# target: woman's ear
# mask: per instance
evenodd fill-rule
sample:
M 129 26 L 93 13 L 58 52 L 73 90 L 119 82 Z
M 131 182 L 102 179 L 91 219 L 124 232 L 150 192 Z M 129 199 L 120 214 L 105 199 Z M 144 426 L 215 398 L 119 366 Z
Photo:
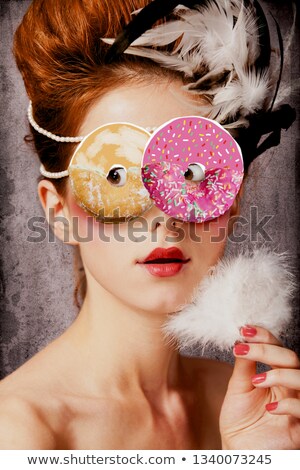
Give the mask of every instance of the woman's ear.
M 78 242 L 73 238 L 72 233 L 73 234 L 70 214 L 66 203 L 61 195 L 59 195 L 53 183 L 49 180 L 43 179 L 38 183 L 38 194 L 48 222 L 56 237 L 65 243 L 73 245 L 78 245 Z

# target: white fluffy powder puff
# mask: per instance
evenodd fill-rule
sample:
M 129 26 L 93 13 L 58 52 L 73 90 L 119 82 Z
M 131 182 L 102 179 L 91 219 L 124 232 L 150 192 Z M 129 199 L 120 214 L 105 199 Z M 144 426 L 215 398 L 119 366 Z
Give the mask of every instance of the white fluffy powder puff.
M 247 324 L 261 326 L 269 330 L 278 338 L 292 317 L 291 298 L 296 288 L 295 277 L 289 265 L 289 255 L 285 253 L 277 253 L 266 247 L 262 247 L 251 250 L 247 249 L 236 256 L 222 259 L 212 268 L 196 290 L 191 304 L 185 306 L 177 313 L 170 316 L 163 328 L 167 338 L 178 340 L 179 349 L 202 346 L 202 352 L 206 346 L 216 347 L 222 350 L 228 350 L 238 340 L 242 339 L 239 328 Z

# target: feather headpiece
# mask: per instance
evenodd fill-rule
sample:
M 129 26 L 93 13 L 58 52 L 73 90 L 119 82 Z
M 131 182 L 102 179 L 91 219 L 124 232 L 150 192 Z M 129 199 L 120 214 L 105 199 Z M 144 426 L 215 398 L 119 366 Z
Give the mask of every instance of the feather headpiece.
M 278 134 L 282 128 L 288 128 L 295 118 L 295 111 L 287 105 L 280 109 L 277 97 L 282 68 L 282 59 L 279 69 L 270 65 L 271 51 L 269 29 L 263 10 L 256 0 L 184 0 L 180 1 L 170 0 L 153 0 L 143 9 L 133 13 L 133 18 L 116 39 L 101 39 L 111 45 L 105 60 L 110 63 L 116 60 L 124 53 L 148 58 L 164 67 L 180 72 L 188 80 L 185 88 L 188 92 L 200 94 L 207 98 L 208 106 L 201 105 L 201 112 L 228 128 L 250 128 L 251 138 L 242 130 L 239 144 L 243 147 L 244 140 L 251 140 L 252 148 L 244 153 L 245 167 L 262 152 L 256 148 L 261 136 L 269 132 L 269 125 L 259 117 L 266 112 L 273 125 L 271 131 L 278 133 L 272 144 L 277 146 Z M 276 22 L 281 53 L 283 57 L 282 39 L 279 28 Z M 156 21 L 166 17 L 166 21 L 155 26 Z M 172 52 L 168 52 L 166 46 L 174 45 Z M 259 125 L 257 125 L 254 116 L 258 117 Z M 270 117 L 274 108 L 276 114 Z M 239 134 L 234 136 L 239 140 Z

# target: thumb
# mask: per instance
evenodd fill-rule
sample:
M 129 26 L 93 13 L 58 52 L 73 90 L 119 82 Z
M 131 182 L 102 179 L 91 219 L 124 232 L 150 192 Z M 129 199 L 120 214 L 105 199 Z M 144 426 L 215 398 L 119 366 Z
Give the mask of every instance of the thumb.
M 243 358 L 235 358 L 235 362 L 234 366 L 233 373 L 229 381 L 228 388 L 228 393 L 245 393 L 251 391 L 255 388 L 252 383 L 251 379 L 254 374 L 255 376 L 256 370 L 256 362 Z

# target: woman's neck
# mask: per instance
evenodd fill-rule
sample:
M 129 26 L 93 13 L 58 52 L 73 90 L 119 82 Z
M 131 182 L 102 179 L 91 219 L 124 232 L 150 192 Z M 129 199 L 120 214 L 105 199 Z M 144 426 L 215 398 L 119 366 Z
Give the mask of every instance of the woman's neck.
M 173 345 L 165 339 L 161 328 L 166 319 L 165 315 L 135 309 L 123 303 L 117 298 L 99 286 L 97 289 L 88 289 L 84 303 L 78 317 L 69 330 L 69 337 L 79 353 L 80 363 L 88 372 L 87 376 L 91 381 L 91 387 L 102 392 L 107 388 L 110 394 L 113 388 L 117 393 L 140 392 L 151 401 L 167 399 L 168 395 L 179 385 L 180 356 Z

